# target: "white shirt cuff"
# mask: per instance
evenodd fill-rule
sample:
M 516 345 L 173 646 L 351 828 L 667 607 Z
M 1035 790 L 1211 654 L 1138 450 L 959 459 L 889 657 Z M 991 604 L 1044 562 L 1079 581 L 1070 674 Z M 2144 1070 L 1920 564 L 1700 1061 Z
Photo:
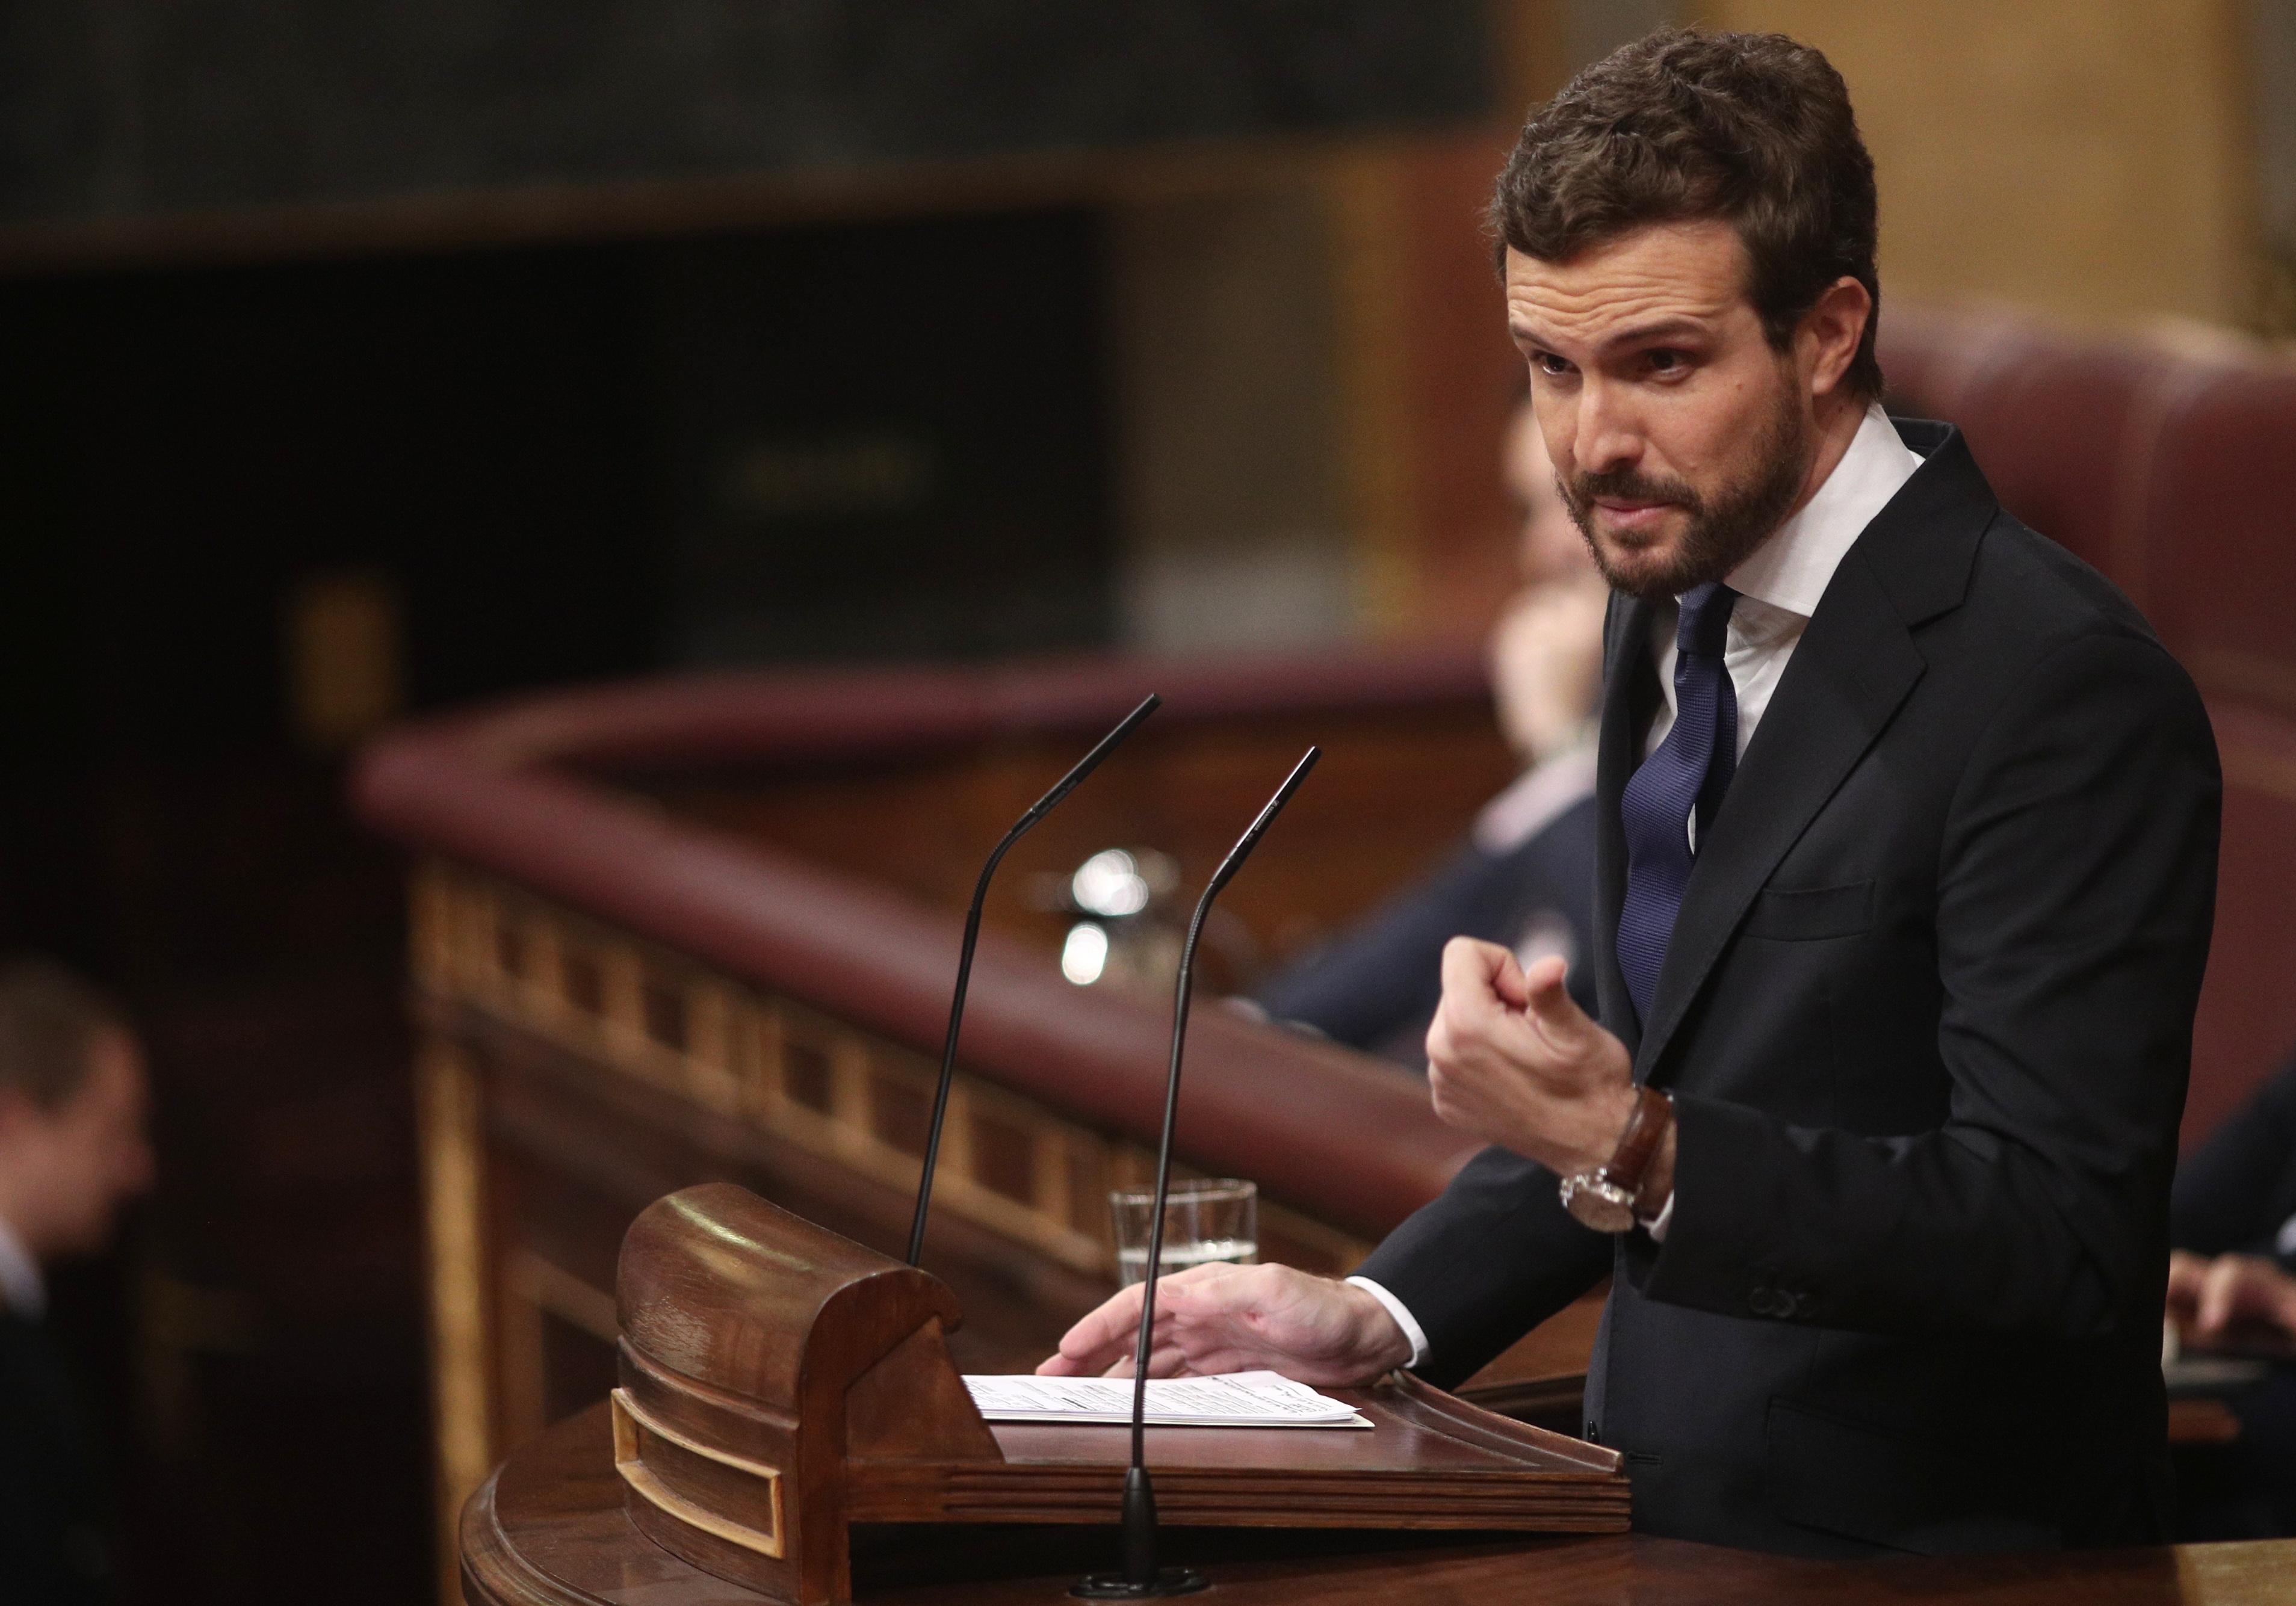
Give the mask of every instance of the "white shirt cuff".
M 1645 1228 L 1653 1241 L 1662 1243 L 1665 1239 L 1675 1207 L 1676 1192 L 1670 1192 L 1658 1216 Z
M 1344 1282 L 1366 1291 L 1381 1304 L 1412 1345 L 1412 1355 L 1407 1365 L 1414 1370 L 1428 1357 L 1429 1345 L 1425 1334 L 1410 1312 L 1398 1298 L 1378 1282 L 1361 1276 L 1349 1276 Z

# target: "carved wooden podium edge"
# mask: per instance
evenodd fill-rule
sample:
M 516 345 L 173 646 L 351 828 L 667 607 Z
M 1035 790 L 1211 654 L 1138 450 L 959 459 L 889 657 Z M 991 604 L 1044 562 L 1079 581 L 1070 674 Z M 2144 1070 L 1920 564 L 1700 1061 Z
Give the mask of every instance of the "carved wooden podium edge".
M 1119 1512 L 1127 1452 L 1123 1429 L 985 1423 L 951 1362 L 944 1337 L 962 1321 L 954 1294 L 936 1278 L 845 1239 L 729 1184 L 673 1193 L 644 1211 L 626 1235 L 619 1274 L 619 1383 L 611 1398 L 614 1463 L 630 1521 L 652 1542 L 691 1565 L 792 1606 L 827 1606 L 850 1598 L 850 1530 L 855 1523 L 1113 1523 Z M 1165 1520 L 1178 1525 L 1614 1533 L 1628 1527 L 1628 1491 L 1617 1453 L 1499 1417 L 1401 1373 L 1366 1391 L 1340 1391 L 1375 1423 L 1371 1434 L 1326 1435 L 1300 1429 L 1160 1430 L 1152 1452 Z

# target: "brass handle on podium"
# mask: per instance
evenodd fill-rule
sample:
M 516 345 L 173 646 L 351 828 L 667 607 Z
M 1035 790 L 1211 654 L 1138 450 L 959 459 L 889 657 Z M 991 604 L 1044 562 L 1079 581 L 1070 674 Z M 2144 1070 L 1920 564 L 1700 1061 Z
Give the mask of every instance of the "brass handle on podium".
M 784 1556 L 781 1470 L 696 1442 L 644 1413 L 625 1389 L 617 1387 L 610 1395 L 616 1471 L 636 1495 L 671 1518 L 725 1541 L 776 1560 Z M 670 1449 L 673 1462 L 679 1454 L 705 1464 L 694 1470 L 708 1477 L 709 1468 L 721 1467 L 763 1483 L 767 1528 L 764 1530 L 737 1523 L 672 1488 L 642 1456 L 642 1436 Z

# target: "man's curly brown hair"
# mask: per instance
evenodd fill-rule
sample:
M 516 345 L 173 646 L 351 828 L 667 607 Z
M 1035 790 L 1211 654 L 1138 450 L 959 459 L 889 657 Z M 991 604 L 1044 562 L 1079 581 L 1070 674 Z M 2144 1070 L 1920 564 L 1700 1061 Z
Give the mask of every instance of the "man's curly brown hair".
M 1877 201 L 1874 170 L 1841 76 L 1821 53 L 1784 36 L 1662 29 L 1583 70 L 1528 122 L 1497 183 L 1488 216 L 1500 248 L 1555 263 L 1646 225 L 1714 218 L 1732 224 L 1750 258 L 1749 295 L 1775 350 L 1786 350 L 1798 323 L 1827 288 L 1846 275 L 1861 282 L 1874 302 L 1846 383 L 1860 398 L 1878 397 L 1883 381 L 1874 347 L 1881 299 L 1876 269 Z

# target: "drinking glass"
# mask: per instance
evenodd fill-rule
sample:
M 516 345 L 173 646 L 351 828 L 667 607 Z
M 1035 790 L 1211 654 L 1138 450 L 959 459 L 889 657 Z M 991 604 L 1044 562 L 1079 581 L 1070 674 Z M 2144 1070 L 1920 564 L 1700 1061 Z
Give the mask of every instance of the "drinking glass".
M 1253 1182 L 1234 1179 L 1174 1180 L 1168 1192 L 1160 1269 L 1163 1275 L 1206 1262 L 1258 1263 L 1257 1189 Z M 1144 1280 L 1154 1204 L 1153 1188 L 1112 1190 L 1110 1198 L 1120 1282 L 1127 1285 Z

